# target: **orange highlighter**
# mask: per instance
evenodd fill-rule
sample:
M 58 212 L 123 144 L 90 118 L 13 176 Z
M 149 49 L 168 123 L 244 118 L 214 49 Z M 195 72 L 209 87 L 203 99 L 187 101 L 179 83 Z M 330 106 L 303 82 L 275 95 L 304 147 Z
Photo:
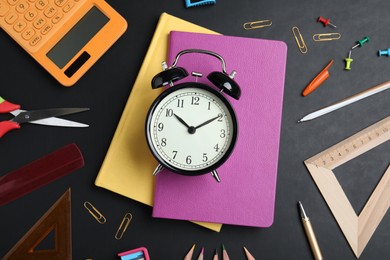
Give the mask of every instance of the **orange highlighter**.
M 317 88 L 329 77 L 329 73 L 328 71 L 329 67 L 333 64 L 334 60 L 332 59 L 324 69 L 309 83 L 303 91 L 301 95 L 306 96 L 312 92 Z

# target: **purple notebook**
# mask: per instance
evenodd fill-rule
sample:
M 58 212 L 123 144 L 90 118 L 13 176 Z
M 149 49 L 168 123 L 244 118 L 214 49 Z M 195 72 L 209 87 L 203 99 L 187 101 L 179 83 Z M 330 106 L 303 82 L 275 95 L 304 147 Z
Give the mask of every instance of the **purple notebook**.
M 235 149 L 227 162 L 217 169 L 221 180 L 220 184 L 209 174 L 194 177 L 188 176 L 183 176 L 164 170 L 158 174 L 154 199 L 153 217 L 186 220 L 259 227 L 268 227 L 273 225 L 276 187 L 284 84 L 287 53 L 287 47 L 285 42 L 237 37 L 181 32 L 171 32 L 168 62 L 169 66 L 178 52 L 185 49 L 204 49 L 218 53 L 225 59 L 228 73 L 234 70 L 238 71 L 235 80 L 240 86 L 242 93 L 239 101 L 229 98 L 236 112 L 239 126 L 239 134 Z M 184 67 L 189 73 L 193 71 L 202 72 L 204 76 L 198 82 L 211 84 L 206 77 L 211 71 L 221 71 L 221 63 L 213 57 L 203 54 L 188 54 L 180 57 L 177 67 Z M 191 75 L 178 83 L 195 80 Z

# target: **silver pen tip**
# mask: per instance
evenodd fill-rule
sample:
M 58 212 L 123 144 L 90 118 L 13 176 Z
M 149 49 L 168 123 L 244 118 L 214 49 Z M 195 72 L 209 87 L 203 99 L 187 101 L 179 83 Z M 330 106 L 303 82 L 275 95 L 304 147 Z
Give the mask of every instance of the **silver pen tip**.
M 301 202 L 302 201 L 298 201 L 299 206 L 300 210 L 301 217 L 302 219 L 306 219 L 308 218 Z

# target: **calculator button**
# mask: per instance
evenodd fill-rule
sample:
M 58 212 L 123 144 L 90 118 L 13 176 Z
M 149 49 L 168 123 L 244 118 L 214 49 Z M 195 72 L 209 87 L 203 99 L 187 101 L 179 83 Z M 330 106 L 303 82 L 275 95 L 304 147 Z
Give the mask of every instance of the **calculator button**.
M 55 4 L 60 7 L 61 7 L 65 4 L 67 0 L 55 0 Z
M 53 24 L 57 24 L 62 18 L 63 17 L 63 13 L 59 12 L 53 17 L 52 22 Z
M 10 24 L 10 25 L 14 23 L 17 20 L 18 16 L 16 13 L 9 13 L 5 18 L 6 23 Z
M 50 6 L 46 9 L 44 11 L 44 15 L 49 18 L 50 18 L 56 13 L 57 9 L 52 5 Z
M 26 1 L 22 1 L 16 5 L 16 8 L 17 12 L 22 13 L 23 13 L 28 9 L 29 5 Z
M 31 9 L 27 11 L 24 16 L 25 16 L 26 20 L 31 21 L 37 16 L 37 11 L 35 9 Z
M 9 10 L 10 9 L 8 5 L 8 3 L 7 5 L 4 1 L 0 0 L 0 16 L 4 16 Z
M 69 1 L 63 8 L 63 11 L 66 13 L 70 11 L 74 5 L 74 2 L 73 1 Z
M 37 9 L 42 10 L 48 5 L 48 1 L 46 0 L 38 0 L 35 5 Z
M 13 26 L 15 27 L 13 27 L 16 32 L 21 32 L 27 25 L 27 24 L 24 20 L 20 20 Z
M 43 26 L 46 22 L 46 20 L 44 18 L 40 17 L 39 17 L 33 22 L 33 26 L 37 29 L 39 29 L 43 27 Z
M 35 35 L 37 36 L 34 36 L 30 42 L 31 47 L 32 46 L 34 46 L 43 38 L 39 35 Z
M 8 2 L 10 5 L 14 5 L 19 1 L 17 0 L 8 0 Z
M 44 35 L 48 33 L 52 28 L 52 25 L 50 24 L 46 24 L 48 25 L 45 25 L 43 29 L 41 31 L 42 34 Z
M 30 40 L 33 36 L 35 33 L 35 31 L 31 28 L 30 27 L 28 28 L 25 30 L 24 30 L 22 34 L 21 33 L 23 39 L 28 40 Z

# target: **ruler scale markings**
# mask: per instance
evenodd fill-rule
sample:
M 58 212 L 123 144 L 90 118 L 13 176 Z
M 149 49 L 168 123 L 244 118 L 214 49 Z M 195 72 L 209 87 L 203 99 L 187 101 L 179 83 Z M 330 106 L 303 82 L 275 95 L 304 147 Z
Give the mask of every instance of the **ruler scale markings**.
M 390 166 L 389 166 L 371 195 L 368 201 L 358 216 L 357 216 L 340 184 L 334 174 L 333 169 L 334 169 L 389 140 L 390 140 L 390 116 L 368 127 L 304 161 L 307 168 L 340 227 L 357 258 L 361 255 L 368 242 L 383 218 L 390 206 L 390 200 L 388 200 L 390 192 Z
M 333 169 L 340 165 L 344 160 L 350 160 L 351 157 L 355 157 L 359 155 L 388 140 L 390 132 L 390 117 L 388 117 L 357 133 L 335 145 L 327 149 L 323 152 L 307 160 L 309 162 L 313 164 L 318 167 L 324 167 L 328 169 Z

